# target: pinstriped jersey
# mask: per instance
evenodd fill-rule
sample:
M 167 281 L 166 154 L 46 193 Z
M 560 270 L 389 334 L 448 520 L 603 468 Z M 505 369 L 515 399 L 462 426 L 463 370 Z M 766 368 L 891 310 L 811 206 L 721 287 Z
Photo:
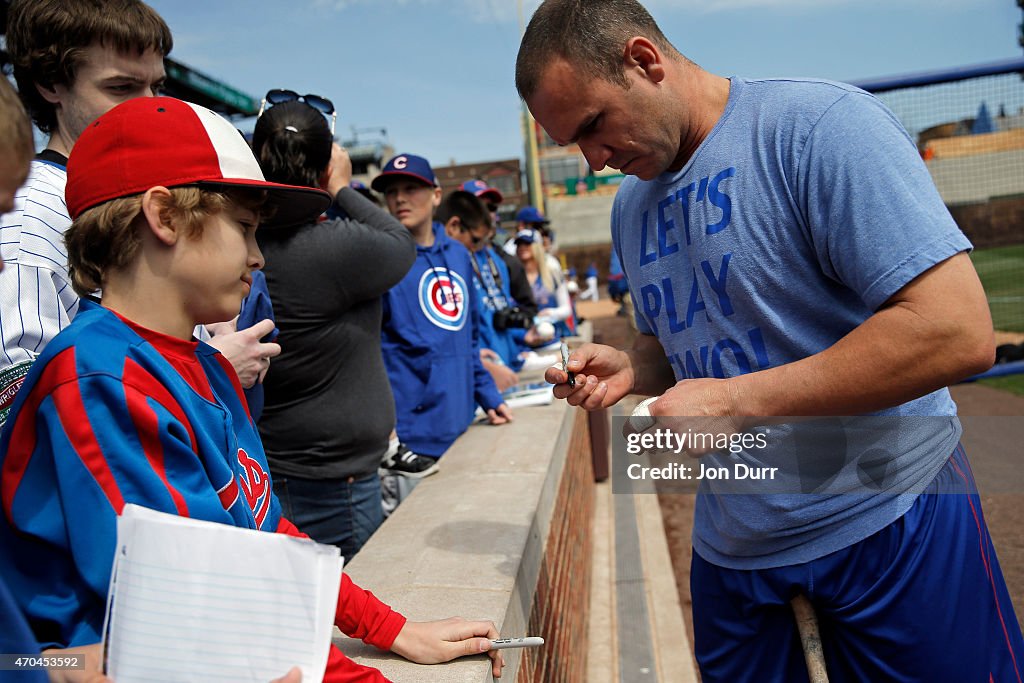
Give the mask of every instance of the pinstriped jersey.
M 116 516 L 128 501 L 173 514 L 244 527 L 277 531 L 281 519 L 280 506 L 272 491 L 263 449 L 247 409 L 236 375 L 222 355 L 204 343 L 181 340 L 140 328 L 86 299 L 75 322 L 47 346 L 25 381 L 0 440 L 0 493 L 4 514 L 0 541 L 7 551 L 0 555 L 0 568 L 42 644 L 78 645 L 99 641 L 115 543 Z
M 78 309 L 78 297 L 71 287 L 67 272 L 67 255 L 63 240 L 64 233 L 71 224 L 64 198 L 67 171 L 57 160 L 58 155 L 51 153 L 46 160 L 37 158 L 32 163 L 28 180 L 15 194 L 15 210 L 0 217 L 0 249 L 5 267 L 0 273 L 0 335 L 2 342 L 0 353 L 0 369 L 31 358 L 40 352 L 59 331 L 68 325 Z

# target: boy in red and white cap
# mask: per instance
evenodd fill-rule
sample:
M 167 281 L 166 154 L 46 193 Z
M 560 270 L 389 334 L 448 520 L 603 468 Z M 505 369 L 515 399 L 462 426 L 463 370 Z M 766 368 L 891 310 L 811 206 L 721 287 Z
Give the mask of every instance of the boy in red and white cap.
M 266 182 L 252 153 L 232 125 L 209 110 L 169 98 L 140 98 L 117 106 L 84 129 L 69 158 L 66 197 L 73 223 L 66 236 L 72 284 L 82 296 L 102 288 L 102 304 L 84 298 L 76 319 L 52 340 L 31 370 L 15 402 L 0 443 L 0 493 L 4 514 L 0 518 L 0 568 L 42 647 L 72 647 L 100 640 L 115 540 L 116 516 L 127 502 L 169 513 L 247 528 L 302 536 L 284 517 L 271 488 L 264 451 L 235 374 L 220 352 L 191 338 L 194 326 L 231 317 L 250 288 L 251 273 L 264 263 L 255 239 L 255 228 L 278 229 L 316 218 L 331 201 L 321 190 Z M 410 622 L 343 576 L 335 623 L 349 635 L 423 663 L 436 662 L 486 650 L 497 632 L 490 622 Z M 332 647 L 325 681 L 385 681 L 381 673 L 356 664 Z M 500 674 L 501 658 L 494 654 L 494 674 Z

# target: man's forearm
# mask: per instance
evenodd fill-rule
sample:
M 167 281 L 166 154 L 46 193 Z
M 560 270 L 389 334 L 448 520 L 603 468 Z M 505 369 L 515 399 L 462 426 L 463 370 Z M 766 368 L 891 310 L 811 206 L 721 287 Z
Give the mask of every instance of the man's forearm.
M 796 362 L 733 379 L 742 415 L 774 416 L 857 415 L 899 405 L 989 368 L 994 358 L 993 332 L 983 291 L 975 278 L 965 253 L 939 265 L 907 286 L 898 296 L 831 347 L 819 353 Z
M 917 327 L 905 319 L 905 312 L 893 310 L 880 312 L 828 349 L 805 359 L 765 371 L 735 378 L 739 395 L 747 415 L 857 415 L 896 406 L 956 382 L 991 365 L 983 346 L 951 335 L 916 336 Z

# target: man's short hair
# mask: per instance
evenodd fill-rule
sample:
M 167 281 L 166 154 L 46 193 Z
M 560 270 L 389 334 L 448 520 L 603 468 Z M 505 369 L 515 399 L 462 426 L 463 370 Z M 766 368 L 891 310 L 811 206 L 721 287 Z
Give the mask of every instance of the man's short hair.
M 644 36 L 663 51 L 673 56 L 682 56 L 665 36 L 647 10 L 637 0 L 545 0 L 533 15 L 524 34 L 516 61 L 516 87 L 524 101 L 532 96 L 546 67 L 558 58 L 564 59 L 585 75 L 628 87 L 623 65 L 624 48 L 628 40 L 635 36 Z
M 0 156 L 22 160 L 27 164 L 34 154 L 34 143 L 31 126 L 28 118 L 15 90 L 4 76 L 0 76 Z
M 173 45 L 170 29 L 157 12 L 139 0 L 13 0 L 8 11 L 7 46 L 20 94 L 34 122 L 45 133 L 52 133 L 57 125 L 55 106 L 37 93 L 36 84 L 49 89 L 58 84 L 68 86 L 73 84 L 78 70 L 82 64 L 84 50 L 95 43 L 110 47 L 122 53 L 141 55 L 150 49 L 166 57 Z
M 88 209 L 75 219 L 64 235 L 68 256 L 68 270 L 74 290 L 83 297 L 102 289 L 103 282 L 108 271 L 126 268 L 137 258 L 141 242 L 139 221 L 146 220 L 142 216 L 142 194 L 138 194 L 111 200 Z M 234 206 L 240 206 L 259 213 L 265 201 L 265 193 L 257 190 L 242 190 L 214 191 L 192 186 L 169 188 L 170 198 L 162 210 L 168 212 L 167 217 L 185 228 L 189 237 L 197 237 L 202 234 L 204 224 L 209 217 Z
M 491 215 L 483 201 L 472 193 L 461 190 L 451 192 L 444 198 L 435 212 L 435 219 L 442 224 L 446 224 L 454 217 L 459 217 L 463 231 L 475 229 L 479 227 L 491 228 Z

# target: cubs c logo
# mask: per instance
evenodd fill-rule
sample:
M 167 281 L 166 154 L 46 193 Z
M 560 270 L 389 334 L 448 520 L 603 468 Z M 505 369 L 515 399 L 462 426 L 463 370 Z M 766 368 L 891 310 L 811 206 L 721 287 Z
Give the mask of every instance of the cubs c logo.
M 239 480 L 247 504 L 252 511 L 256 522 L 257 528 L 261 528 L 270 508 L 271 498 L 270 479 L 260 462 L 248 455 L 244 449 L 239 448 L 237 453 L 238 461 L 242 468 L 242 475 Z
M 407 167 L 408 161 L 407 157 L 403 156 L 399 156 L 394 160 L 393 167 L 396 169 L 404 169 Z
M 460 275 L 445 268 L 438 268 L 425 271 L 420 279 L 418 290 L 421 309 L 428 320 L 443 330 L 458 331 L 464 326 L 467 318 L 466 303 L 466 283 Z

